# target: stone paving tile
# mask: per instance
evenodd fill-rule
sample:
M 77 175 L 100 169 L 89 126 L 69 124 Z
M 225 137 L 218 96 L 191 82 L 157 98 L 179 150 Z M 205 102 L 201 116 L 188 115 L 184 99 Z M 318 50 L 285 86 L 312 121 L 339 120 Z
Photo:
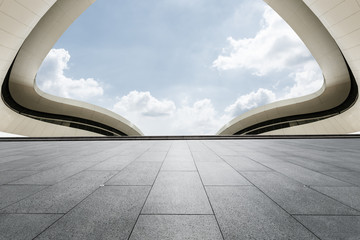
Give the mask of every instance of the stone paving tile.
M 288 212 L 292 214 L 349 214 L 356 215 L 360 213 L 350 208 L 339 202 L 334 200 L 287 177 L 275 172 L 248 172 L 243 174 L 247 179 Z
M 4 209 L 0 212 L 13 213 L 66 213 L 68 211 L 107 181 L 107 180 L 117 172 L 111 171 L 84 171 L 64 181 L 47 188 Z
M 23 178 L 17 181 L 11 182 L 11 184 L 29 184 L 48 185 L 52 185 L 65 179 L 90 167 L 95 164 L 91 162 L 72 162 L 67 164 L 66 164 L 35 174 L 28 177 Z
M 1 209 L 24 198 L 37 192 L 38 192 L 46 187 L 47 186 L 21 185 L 4 185 L 0 186 L 0 209 Z
M 152 145 L 150 146 L 148 151 L 151 152 L 168 152 L 172 144 L 171 141 L 154 141 Z
M 0 214 L 0 240 L 25 240 L 32 239 L 38 235 L 62 216 L 58 214 Z
M 106 186 L 99 189 L 87 198 L 71 211 L 35 239 L 54 239 L 58 240 L 65 239 L 87 240 L 96 239 L 128 239 L 143 205 L 150 188 L 143 186 Z
M 197 171 L 196 167 L 193 161 L 173 161 L 165 160 L 165 161 L 162 166 L 161 170 L 164 171 Z
M 237 155 L 237 152 L 232 150 L 232 149 L 222 144 L 218 141 L 207 141 L 203 143 L 206 146 L 217 154 L 221 156 L 232 155 Z
M 285 161 L 281 159 L 281 158 L 269 155 L 268 153 L 256 151 L 251 151 L 253 152 L 249 152 L 239 153 L 239 154 L 244 156 L 250 158 L 250 159 L 262 164 L 271 163 L 271 164 L 278 163 L 282 163 Z
M 242 139 L 241 140 L 107 141 L 14 142 L 0 144 L 0 184 L 9 184 L 0 186 L 0 206 L 6 206 L 0 214 L 0 239 L 31 239 L 53 223 L 61 214 L 55 215 L 51 213 L 68 213 L 42 234 L 41 239 L 55 239 L 122 238 L 127 239 L 143 206 L 143 211 L 134 230 L 132 239 L 146 232 L 150 237 L 168 239 L 181 238 L 203 239 L 211 232 L 202 229 L 211 229 L 218 233 L 218 227 L 213 227 L 214 215 L 199 175 L 201 173 L 205 183 L 233 184 L 231 176 L 244 176 L 256 186 L 206 186 L 207 191 L 219 222 L 226 239 L 247 239 L 251 237 L 261 239 L 313 239 L 311 233 L 292 217 L 297 217 L 304 225 L 323 239 L 347 239 L 359 235 L 359 194 L 360 180 L 359 139 Z M 147 185 L 140 201 L 129 207 L 131 214 L 124 213 L 137 194 L 129 194 L 124 188 L 143 188 L 129 185 Z M 54 220 L 42 225 L 42 216 L 55 216 Z M 107 189 L 121 189 L 115 194 L 110 194 Z M 122 213 L 113 213 L 125 203 Z M 98 176 L 108 172 L 114 173 L 106 177 Z M 145 198 L 154 184 L 146 204 Z M 5 214 L 13 207 L 14 214 Z M 196 164 L 200 172 L 196 172 Z
M 322 162 L 316 161 L 306 158 L 297 157 L 291 156 L 293 157 L 286 157 L 286 161 L 299 165 L 305 168 L 319 172 L 341 172 L 345 171 L 345 169 Z
M 243 157 L 238 155 L 236 156 L 223 156 L 222 158 L 236 170 L 240 172 L 255 171 L 273 171 L 273 170 L 252 160 L 246 157 Z
M 312 187 L 315 189 L 320 192 L 337 200 L 349 206 L 358 210 L 359 210 L 358 214 L 360 215 L 360 188 L 358 187 Z
M 356 240 L 360 238 L 360 216 L 295 216 L 300 222 L 317 235 L 320 239 L 325 240 L 332 240 L 347 239 Z
M 191 140 L 193 141 L 188 140 L 190 141 L 187 141 L 189 148 L 192 153 L 200 151 L 200 152 L 204 151 L 208 151 L 209 150 L 201 141 L 197 141 Z
M 105 185 L 153 185 L 153 184 L 161 166 L 161 162 L 139 162 L 135 161 L 130 164 L 119 173 L 108 181 Z
M 56 167 L 60 167 L 60 166 L 70 162 L 72 161 L 72 159 L 68 157 L 58 157 L 58 158 L 46 160 L 46 161 L 37 162 L 32 164 L 29 164 L 25 166 L 15 169 L 17 170 L 36 171 L 45 171 Z
M 159 151 L 160 152 L 157 151 L 153 152 L 146 152 L 138 158 L 137 157 L 136 161 L 151 161 L 160 162 L 164 161 L 165 157 L 167 152 Z
M 223 162 L 199 162 L 197 163 L 196 163 L 200 175 L 204 185 L 252 185 L 248 181 L 230 166 L 227 163 Z
M 187 153 L 189 154 L 172 154 L 170 155 L 168 154 L 165 159 L 166 162 L 172 161 L 181 162 L 179 161 L 184 162 L 193 162 L 193 158 L 191 154 L 192 153 Z
M 212 215 L 140 215 L 133 232 L 129 240 L 158 239 L 181 240 L 185 239 L 212 240 L 221 240 L 223 239 L 214 216 Z
M 160 172 L 149 195 L 144 207 L 142 213 L 147 214 L 213 214 L 204 189 L 201 183 L 200 178 L 197 172 Z
M 101 151 L 94 154 L 83 156 L 73 156 L 73 157 L 75 161 L 88 162 L 95 164 L 96 163 L 102 162 L 106 160 L 107 160 L 115 155 L 115 154 L 116 153 L 112 152 Z
M 343 181 L 351 183 L 360 187 L 360 172 L 355 172 L 351 171 L 353 172 L 326 172 L 325 174 Z
M 15 181 L 28 176 L 33 175 L 39 172 L 37 171 L 0 171 L 0 185 Z
M 314 235 L 305 228 L 292 217 L 257 189 L 255 187 L 245 186 L 238 187 L 230 186 L 224 187 L 206 187 L 213 208 L 221 229 L 224 235 L 225 239 L 292 239 L 317 239 Z
M 135 160 L 137 156 L 114 156 L 109 159 L 99 163 L 88 169 L 91 170 L 121 170 L 125 167 L 130 163 Z
M 197 152 L 191 152 L 193 153 L 193 157 L 196 163 L 197 162 L 223 162 L 223 161 L 219 156 L 212 152 L 208 150 L 207 151 Z
M 17 169 L 25 167 L 31 164 L 40 163 L 38 162 L 46 161 L 42 159 L 32 158 L 27 158 L 25 159 L 21 159 L 8 162 L 0 163 L 0 167 L 1 171 L 10 170 L 17 170 Z
M 350 186 L 351 184 L 344 182 L 317 172 L 307 169 L 291 163 L 281 162 L 277 162 L 275 163 L 263 163 L 267 166 L 293 179 L 306 185 L 315 186 Z

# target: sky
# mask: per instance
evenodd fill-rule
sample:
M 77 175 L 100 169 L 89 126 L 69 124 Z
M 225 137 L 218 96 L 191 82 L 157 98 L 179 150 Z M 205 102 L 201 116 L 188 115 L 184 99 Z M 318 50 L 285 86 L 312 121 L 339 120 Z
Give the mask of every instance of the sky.
M 135 124 L 146 135 L 183 135 L 214 134 L 224 125 L 237 116 L 256 107 L 276 101 L 310 94 L 321 88 L 323 81 L 321 70 L 303 43 L 287 24 L 269 7 L 261 0 L 121 0 L 96 0 L 69 28 L 58 41 L 45 59 L 37 75 L 36 83 L 43 91 L 59 96 L 87 102 L 106 108 L 119 114 Z

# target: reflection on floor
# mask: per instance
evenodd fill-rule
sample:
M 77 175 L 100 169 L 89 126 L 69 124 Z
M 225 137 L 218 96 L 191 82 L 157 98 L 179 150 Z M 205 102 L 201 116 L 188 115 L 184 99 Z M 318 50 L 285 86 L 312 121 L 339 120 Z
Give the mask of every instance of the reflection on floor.
M 46 141 L 0 142 L 0 239 L 231 239 L 360 239 L 360 139 L 327 139 L 254 139 L 220 140 L 88 141 Z

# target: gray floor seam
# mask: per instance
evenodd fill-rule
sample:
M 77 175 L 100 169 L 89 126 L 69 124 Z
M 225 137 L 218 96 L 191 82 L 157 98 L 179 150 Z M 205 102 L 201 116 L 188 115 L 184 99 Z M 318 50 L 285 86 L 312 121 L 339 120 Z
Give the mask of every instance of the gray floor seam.
M 138 215 L 134 224 L 131 230 L 127 239 L 129 240 L 133 232 L 138 221 L 144 207 L 151 192 L 158 176 L 161 170 L 161 168 L 164 162 L 169 151 L 170 150 L 168 150 L 163 160 L 156 176 L 145 199 L 143 204 Z
M 214 216 L 218 227 L 220 232 L 223 239 L 224 240 L 225 240 L 224 233 L 223 235 L 223 230 L 221 228 L 218 220 L 214 210 L 211 202 L 207 192 L 204 184 L 200 174 L 198 170 L 197 164 L 193 156 L 193 152 L 190 150 L 191 154 L 192 157 L 200 179 L 204 190 L 205 192 L 209 203 Z M 187 140 L 187 142 L 188 148 L 189 146 L 189 150 L 190 148 Z M 201 143 L 204 145 L 206 144 Z

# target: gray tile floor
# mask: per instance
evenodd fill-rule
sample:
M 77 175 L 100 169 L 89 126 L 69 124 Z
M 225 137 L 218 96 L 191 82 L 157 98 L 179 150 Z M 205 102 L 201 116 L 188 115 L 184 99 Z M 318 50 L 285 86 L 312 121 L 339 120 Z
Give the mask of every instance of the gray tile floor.
M 227 140 L 165 140 L 121 141 L 48 141 L 0 142 L 0 239 L 198 239 L 360 239 L 360 139 L 249 139 Z

